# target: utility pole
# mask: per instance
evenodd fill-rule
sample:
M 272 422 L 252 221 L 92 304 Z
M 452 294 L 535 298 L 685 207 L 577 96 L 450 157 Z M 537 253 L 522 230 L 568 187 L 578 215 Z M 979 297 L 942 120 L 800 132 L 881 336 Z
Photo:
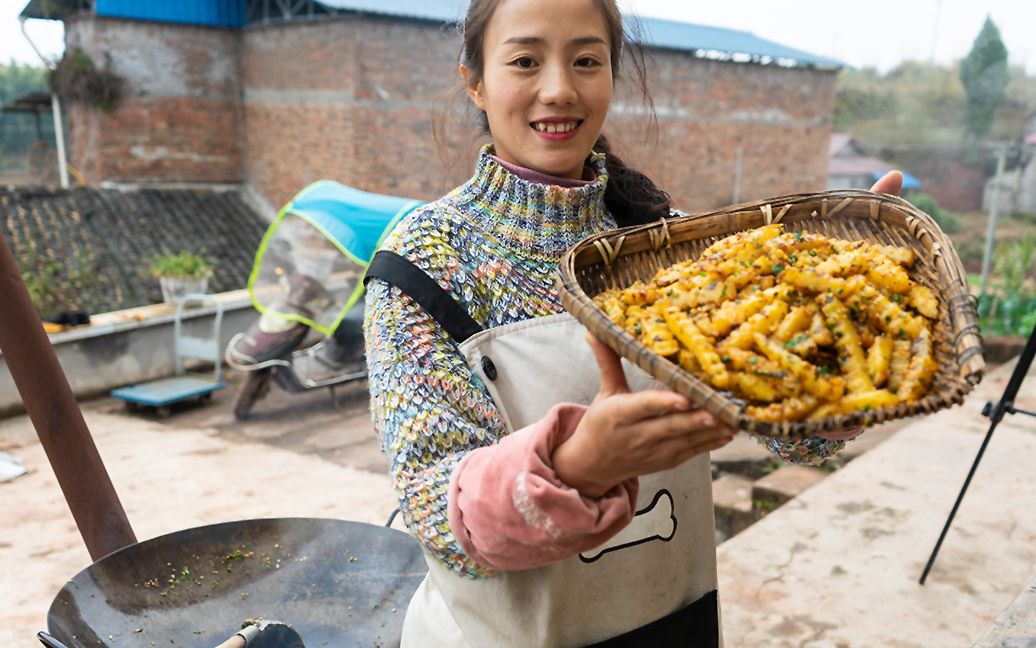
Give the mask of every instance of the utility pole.
M 942 0 L 936 0 L 935 19 L 933 22 L 933 32 L 929 64 L 934 65 L 937 46 L 941 15 Z
M 984 252 L 983 256 L 979 298 L 987 294 L 989 276 L 990 272 L 991 259 L 993 251 L 996 223 L 998 215 L 1000 188 L 1004 171 L 1007 146 L 1003 145 L 999 148 L 996 171 L 989 214 Z
M 739 146 L 736 151 L 736 155 L 734 172 L 733 189 L 731 204 L 736 204 L 740 202 L 741 193 L 742 173 L 743 147 Z
M 56 93 L 52 90 L 51 98 L 56 144 L 56 149 L 61 187 L 67 189 L 69 185 L 64 137 L 62 124 L 61 105 Z M 19 16 L 21 32 L 47 69 L 54 70 L 54 65 L 41 52 L 29 36 L 25 28 L 27 19 L 23 16 Z

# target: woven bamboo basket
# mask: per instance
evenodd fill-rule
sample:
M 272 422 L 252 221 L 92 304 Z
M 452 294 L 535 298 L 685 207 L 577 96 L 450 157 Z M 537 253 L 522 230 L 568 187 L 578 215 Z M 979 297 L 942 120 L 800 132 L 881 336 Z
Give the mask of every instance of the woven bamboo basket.
M 560 264 L 560 297 L 566 309 L 604 343 L 669 387 L 737 429 L 768 436 L 797 439 L 823 431 L 836 430 L 932 412 L 958 404 L 982 377 L 984 362 L 975 301 L 968 288 L 964 269 L 950 241 L 930 216 L 899 197 L 863 191 L 845 190 L 786 196 L 599 234 L 582 241 L 566 253 Z M 897 245 L 913 249 L 918 259 L 909 272 L 911 279 L 931 288 L 940 299 L 939 317 L 933 326 L 934 355 L 939 368 L 928 394 L 915 402 L 810 421 L 773 423 L 760 421 L 745 413 L 745 404 L 729 393 L 719 391 L 648 348 L 617 325 L 591 301 L 594 296 L 610 288 L 625 288 L 637 280 L 649 281 L 659 268 L 698 257 L 710 244 L 733 233 L 779 222 L 789 231 L 813 232 L 836 238 Z

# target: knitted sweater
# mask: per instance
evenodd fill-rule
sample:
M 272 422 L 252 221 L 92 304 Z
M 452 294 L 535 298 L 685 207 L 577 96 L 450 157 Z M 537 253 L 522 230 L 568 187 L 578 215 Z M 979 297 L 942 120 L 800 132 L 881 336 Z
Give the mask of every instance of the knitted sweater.
M 382 248 L 399 254 L 438 281 L 483 327 L 488 328 L 563 312 L 556 290 L 557 263 L 568 248 L 590 235 L 617 227 L 603 200 L 608 178 L 603 156 L 595 154 L 588 160 L 596 174 L 595 181 L 573 188 L 529 182 L 510 172 L 493 158 L 489 147 L 483 149 L 473 178 L 444 197 L 410 213 L 387 238 Z M 450 524 L 448 505 L 449 485 L 456 467 L 467 454 L 497 444 L 508 432 L 482 379 L 470 371 L 454 340 L 419 306 L 398 289 L 377 279 L 367 285 L 365 330 L 372 419 L 388 459 L 405 523 L 433 556 L 458 573 L 476 577 L 491 575 L 493 569 L 467 555 Z M 812 439 L 798 445 L 771 443 L 771 448 L 787 458 L 813 460 L 833 453 L 843 443 Z

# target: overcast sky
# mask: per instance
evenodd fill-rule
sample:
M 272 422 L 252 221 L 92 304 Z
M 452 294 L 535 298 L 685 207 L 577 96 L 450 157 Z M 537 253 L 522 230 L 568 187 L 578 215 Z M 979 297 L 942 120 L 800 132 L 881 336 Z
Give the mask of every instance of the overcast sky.
M 906 59 L 949 63 L 966 55 L 986 16 L 990 15 L 1000 30 L 1012 63 L 1025 66 L 1030 75 L 1036 75 L 1036 0 L 869 0 L 865 2 L 845 2 L 826 0 L 619 0 L 622 7 L 645 15 L 753 32 L 757 36 L 812 53 L 837 59 L 856 67 L 873 66 L 885 71 Z M 20 33 L 17 16 L 28 0 L 0 0 L 0 62 L 38 63 L 38 59 Z M 46 55 L 58 56 L 63 48 L 61 22 L 32 20 L 27 23 L 29 34 Z
M 1036 0 L 868 0 L 864 2 L 821 0 L 619 0 L 622 7 L 640 14 L 751 32 L 760 37 L 812 53 L 836 59 L 855 67 L 873 66 L 885 72 L 904 60 L 934 61 L 946 64 L 966 56 L 987 15 L 992 17 L 1008 50 L 1011 63 L 1025 66 L 1030 75 L 1036 75 Z

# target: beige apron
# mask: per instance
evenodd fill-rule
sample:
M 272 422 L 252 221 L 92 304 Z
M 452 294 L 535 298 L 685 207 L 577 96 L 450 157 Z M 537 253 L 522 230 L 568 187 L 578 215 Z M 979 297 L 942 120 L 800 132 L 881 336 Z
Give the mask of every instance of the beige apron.
M 695 601 L 717 587 L 710 463 L 705 453 L 674 469 L 641 477 L 636 516 L 624 530 L 598 548 L 553 564 L 530 570 L 498 573 L 481 581 L 455 574 L 428 555 L 429 572 L 409 605 L 403 631 L 402 648 L 498 648 L 577 647 L 608 639 L 652 622 Z M 562 402 L 589 404 L 599 389 L 599 368 L 584 337 L 586 329 L 566 313 L 483 330 L 459 345 L 470 368 L 485 382 L 511 433 L 538 420 L 553 406 Z M 633 391 L 658 386 L 639 369 L 625 364 Z

